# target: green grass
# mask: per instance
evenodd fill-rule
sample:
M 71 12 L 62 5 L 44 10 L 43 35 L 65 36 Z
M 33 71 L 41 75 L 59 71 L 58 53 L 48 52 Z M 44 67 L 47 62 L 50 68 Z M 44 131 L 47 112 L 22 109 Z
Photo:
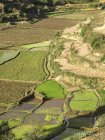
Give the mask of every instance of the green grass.
M 42 42 L 41 42 L 33 44 L 26 45 L 20 46 L 20 47 L 29 49 L 39 47 L 45 47 L 50 45 L 50 41 L 44 41 Z
M 21 124 L 20 123 L 18 120 L 9 120 L 8 122 L 9 128 L 12 128 L 17 126 Z
M 3 51 L 0 51 L 0 59 L 2 57 L 3 53 Z
M 74 100 L 86 100 L 84 101 L 88 100 L 88 101 L 92 100 L 93 101 L 97 101 L 97 97 L 93 91 L 77 91 L 79 92 L 75 92 L 74 95 L 75 95 L 73 99 Z
M 0 79 L 7 79 L 18 80 L 35 81 L 41 81 L 45 79 L 46 75 L 45 71 L 43 67 L 46 56 L 47 58 L 48 52 L 44 52 L 40 51 L 41 52 L 21 52 L 19 56 L 11 61 L 10 60 L 7 64 L 6 62 L 5 64 L 0 66 Z
M 26 134 L 27 134 L 31 133 L 31 135 L 34 131 L 36 127 L 37 126 L 27 125 L 23 125 L 18 127 L 17 127 L 13 129 L 12 130 L 13 135 L 14 134 L 16 139 L 19 140 L 17 139 L 21 139 L 25 138 Z M 42 132 L 41 132 L 39 137 L 39 135 L 38 133 L 39 138 L 40 136 L 46 136 L 51 133 L 56 133 L 57 129 L 61 126 L 57 124 L 53 124 L 55 125 L 47 125 L 40 127 L 42 126 L 39 127 Z M 37 136 L 38 131 L 36 134 Z
M 71 100 L 70 105 L 72 109 L 73 110 L 86 111 L 91 111 L 96 109 L 97 107 L 97 102 L 87 101 L 72 101 Z
M 73 110 L 80 110 L 87 111 L 85 110 L 90 111 L 95 110 L 97 108 L 97 104 L 98 100 L 97 97 L 93 91 L 83 91 L 81 92 L 80 90 L 78 93 L 77 91 L 74 95 L 74 97 L 70 102 L 70 106 L 72 109 Z
M 62 87 L 55 81 L 54 80 L 51 80 L 47 81 L 43 83 L 36 88 L 36 91 L 43 94 L 48 98 L 64 98 L 64 91 Z
M 21 139 L 25 137 L 25 134 L 30 133 L 33 131 L 34 127 L 30 125 L 23 125 L 18 127 L 17 127 L 12 130 L 12 132 L 15 136 L 16 139 Z

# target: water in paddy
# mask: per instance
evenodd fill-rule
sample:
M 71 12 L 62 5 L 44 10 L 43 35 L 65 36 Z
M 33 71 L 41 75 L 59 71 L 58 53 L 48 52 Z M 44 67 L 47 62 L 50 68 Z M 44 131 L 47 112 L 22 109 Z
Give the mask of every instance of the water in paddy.
M 6 120 L 13 119 L 24 118 L 24 116 L 28 113 L 20 112 L 10 112 L 12 111 L 5 113 L 1 115 L 0 116 L 0 120 Z
M 29 103 L 28 101 L 18 105 L 14 107 L 9 111 L 5 113 L 0 115 L 0 120 L 7 120 L 12 119 L 23 118 L 29 114 L 27 113 L 35 109 L 40 102 L 38 102 L 40 101 L 34 98 L 30 100 L 29 99 Z
M 11 110 L 13 111 L 17 111 L 15 110 L 19 111 L 17 110 L 26 111 L 32 110 L 36 107 L 35 106 L 34 104 L 30 104 L 25 103 L 18 105 Z
M 64 132 L 53 138 L 50 140 L 66 140 L 75 139 L 76 140 L 78 136 L 80 138 L 81 138 L 85 136 L 87 134 L 92 132 L 90 131 L 91 132 L 87 131 L 85 131 L 80 129 L 78 129 L 83 127 L 92 128 L 94 125 L 94 118 L 92 117 L 87 117 L 79 116 L 81 117 L 76 117 L 69 119 L 68 118 L 69 125 L 67 129 L 66 127 L 66 130 Z

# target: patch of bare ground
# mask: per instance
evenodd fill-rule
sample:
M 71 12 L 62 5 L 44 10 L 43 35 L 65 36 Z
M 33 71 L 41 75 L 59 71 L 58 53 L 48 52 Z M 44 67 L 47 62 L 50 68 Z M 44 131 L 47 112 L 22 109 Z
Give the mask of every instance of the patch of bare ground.
M 104 70 L 99 70 L 98 68 L 94 69 L 93 68 L 89 68 L 82 66 L 82 67 L 78 64 L 74 64 L 70 63 L 70 61 L 68 59 L 68 54 L 70 53 L 70 49 L 73 48 L 77 51 L 77 55 L 81 57 L 85 57 L 91 54 L 92 50 L 90 46 L 86 43 L 84 43 L 82 38 L 78 33 L 80 32 L 79 25 L 75 25 L 74 27 L 68 28 L 64 30 L 62 37 L 65 38 L 71 39 L 73 41 L 67 42 L 64 44 L 64 49 L 59 57 L 55 59 L 56 60 L 54 61 L 59 63 L 61 67 L 59 68 L 63 71 L 68 71 L 77 75 L 86 76 L 84 77 L 89 77 L 100 78 L 105 79 L 105 74 Z

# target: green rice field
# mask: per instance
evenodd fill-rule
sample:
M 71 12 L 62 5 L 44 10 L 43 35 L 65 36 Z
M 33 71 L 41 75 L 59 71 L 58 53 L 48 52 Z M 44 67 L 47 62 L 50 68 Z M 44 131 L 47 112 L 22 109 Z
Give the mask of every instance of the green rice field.
M 74 93 L 74 97 L 70 102 L 70 106 L 72 109 L 72 110 L 91 111 L 96 109 L 97 107 L 98 98 L 97 97 L 95 93 L 96 92 L 90 91 L 79 91 Z
M 36 88 L 36 91 L 43 94 L 48 98 L 64 98 L 64 91 L 62 87 L 55 81 L 51 80 L 49 80 L 45 82 L 40 85 Z
M 0 79 L 7 79 L 16 80 L 33 81 L 41 81 L 45 79 L 46 75 L 45 71 L 43 67 L 46 56 L 47 58 L 48 52 L 44 52 L 40 51 L 41 52 L 21 52 L 19 56 L 12 60 L 7 63 L 4 64 L 0 66 Z

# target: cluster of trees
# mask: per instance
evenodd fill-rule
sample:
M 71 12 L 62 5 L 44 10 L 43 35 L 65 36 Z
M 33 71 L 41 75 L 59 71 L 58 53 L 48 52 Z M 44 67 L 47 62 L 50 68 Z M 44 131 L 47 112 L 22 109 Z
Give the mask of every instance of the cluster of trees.
M 84 3 L 97 1 L 99 0 L 0 0 L 0 6 L 1 12 L 0 17 L 1 15 L 0 20 L 3 21 L 13 21 L 18 20 L 22 18 L 22 19 L 24 18 L 26 20 L 30 20 L 35 19 L 41 16 L 43 16 L 44 11 L 46 10 L 48 11 L 53 9 L 54 10 L 54 6 L 57 5 L 63 5 L 69 3 L 73 3 L 71 4 L 78 3 Z M 44 7 L 46 6 L 47 8 Z M 51 8 L 52 6 L 53 8 Z
M 36 18 L 41 15 L 41 13 L 40 9 L 41 9 L 37 3 L 36 5 L 36 1 L 32 0 L 10 0 L 12 1 L 6 0 L 2 0 L 2 5 L 4 5 L 2 10 L 1 9 L 2 13 L 1 16 L 2 20 L 12 20 L 10 21 L 16 20 L 22 18 L 24 18 L 30 20 L 34 18 Z

